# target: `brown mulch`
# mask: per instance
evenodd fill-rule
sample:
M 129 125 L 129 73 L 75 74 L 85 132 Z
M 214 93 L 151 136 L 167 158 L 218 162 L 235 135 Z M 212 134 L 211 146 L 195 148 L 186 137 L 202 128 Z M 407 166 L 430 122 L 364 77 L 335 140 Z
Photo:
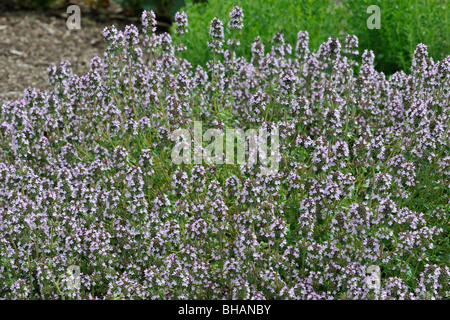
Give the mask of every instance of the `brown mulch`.
M 81 14 L 81 30 L 69 30 L 66 25 L 67 14 L 64 9 L 52 12 L 24 11 L 0 12 L 0 105 L 4 101 L 23 97 L 23 91 L 28 87 L 44 89 L 50 88 L 47 77 L 47 68 L 66 60 L 70 61 L 74 72 L 78 74 L 85 74 L 89 68 L 90 60 L 95 56 L 103 56 L 105 42 L 102 35 L 103 27 L 114 24 L 119 28 L 131 23 L 138 24 L 137 19 L 109 19 L 103 22 L 98 20 L 94 14 Z

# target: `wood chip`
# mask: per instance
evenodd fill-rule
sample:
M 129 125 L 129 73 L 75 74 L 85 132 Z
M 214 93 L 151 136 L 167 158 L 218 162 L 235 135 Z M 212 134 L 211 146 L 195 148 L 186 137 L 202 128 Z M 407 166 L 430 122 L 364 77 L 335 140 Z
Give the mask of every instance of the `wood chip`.
M 8 51 L 12 54 L 20 56 L 23 56 L 24 54 L 23 52 L 11 49 Z
M 83 76 L 89 69 L 91 59 L 95 56 L 103 57 L 105 40 L 102 35 L 103 27 L 115 24 L 118 29 L 122 29 L 132 22 L 123 15 L 115 19 L 110 15 L 105 15 L 111 20 L 104 22 L 98 22 L 94 14 L 89 15 L 83 8 L 82 28 L 81 32 L 68 30 L 66 25 L 67 15 L 64 10 L 50 12 L 28 11 L 0 11 L 0 51 L 0 100 L 23 98 L 23 91 L 28 87 L 46 90 L 51 88 L 48 78 L 47 67 L 57 65 L 62 61 L 68 60 L 72 65 L 73 73 Z M 74 2 L 79 1 L 81 7 L 85 0 L 70 0 Z M 92 21 L 92 25 L 85 21 Z

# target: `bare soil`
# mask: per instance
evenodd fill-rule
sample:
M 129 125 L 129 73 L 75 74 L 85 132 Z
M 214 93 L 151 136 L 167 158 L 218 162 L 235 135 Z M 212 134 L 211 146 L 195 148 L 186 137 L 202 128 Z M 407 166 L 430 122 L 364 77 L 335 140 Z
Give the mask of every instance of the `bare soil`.
M 81 13 L 81 30 L 69 30 L 66 25 L 67 15 L 64 7 L 59 10 L 47 11 L 20 11 L 0 12 L 0 104 L 7 100 L 22 98 L 24 89 L 31 87 L 46 89 L 50 88 L 47 77 L 47 68 L 66 60 L 70 61 L 75 73 L 82 74 L 88 72 L 90 61 L 93 57 L 103 55 L 105 42 L 102 35 L 103 27 L 114 24 L 120 29 L 126 25 L 132 23 L 138 24 L 138 20 L 130 18 L 122 19 L 107 19 L 107 21 L 99 21 L 98 15 Z

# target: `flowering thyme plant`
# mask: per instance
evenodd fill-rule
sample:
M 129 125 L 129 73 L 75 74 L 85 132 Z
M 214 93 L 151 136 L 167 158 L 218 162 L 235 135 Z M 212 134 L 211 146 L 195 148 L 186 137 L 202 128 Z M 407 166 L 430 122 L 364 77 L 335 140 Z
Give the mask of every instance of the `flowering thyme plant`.
M 400 70 L 388 79 L 374 68 L 372 51 L 362 51 L 362 64 L 357 64 L 358 38 L 349 35 L 343 43 L 332 37 L 315 52 L 310 51 L 308 32 L 299 31 L 297 44 L 286 43 L 282 32 L 274 35 L 270 53 L 258 37 L 254 42 L 250 62 L 234 53 L 233 48 L 239 45 L 238 36 L 245 15 L 238 6 L 230 13 L 233 39 L 224 38 L 224 24 L 217 18 L 211 22 L 209 45 L 215 56 L 207 65 L 195 67 L 178 55 L 183 43 L 173 44 L 170 34 L 155 34 L 156 19 L 152 11 L 142 14 L 142 34 L 133 24 L 121 31 L 113 27 L 104 29 L 107 45 L 105 56 L 92 59 L 89 73 L 81 76 L 72 73 L 68 61 L 48 70 L 54 90 L 26 89 L 24 99 L 5 102 L 0 108 L 0 299 L 9 299 L 247 299 L 449 299 L 450 284 L 449 251 L 449 177 L 450 171 L 449 114 L 450 56 L 439 62 L 428 57 L 426 45 L 417 45 L 410 75 Z M 279 170 L 263 176 L 260 163 L 228 164 L 173 164 L 169 156 L 175 143 L 169 138 L 176 129 L 192 130 L 194 121 L 202 121 L 203 130 L 212 128 L 225 132 L 227 128 L 278 130 L 280 138 Z M 175 16 L 178 35 L 188 32 L 188 17 L 181 12 Z M 368 285 L 368 266 L 380 269 L 379 287 Z M 67 269 L 79 265 L 79 285 L 72 285 Z

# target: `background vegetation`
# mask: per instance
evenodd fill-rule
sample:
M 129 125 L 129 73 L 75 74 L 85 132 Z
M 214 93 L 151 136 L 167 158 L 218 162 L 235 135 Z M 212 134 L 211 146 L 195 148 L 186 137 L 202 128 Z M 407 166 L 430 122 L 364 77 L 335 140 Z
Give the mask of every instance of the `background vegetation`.
M 188 58 L 194 65 L 203 64 L 211 58 L 211 54 L 206 45 L 210 21 L 215 17 L 227 22 L 229 12 L 235 4 L 243 8 L 246 22 L 240 36 L 242 45 L 236 52 L 250 58 L 251 43 L 258 34 L 264 43 L 268 44 L 276 32 L 283 31 L 287 42 L 295 43 L 297 31 L 308 30 L 311 42 L 311 49 L 316 50 L 319 45 L 330 37 L 342 38 L 349 34 L 358 35 L 360 47 L 374 50 L 376 58 L 375 63 L 377 69 L 389 75 L 399 70 L 409 70 L 414 49 L 418 43 L 424 43 L 428 45 L 430 56 L 436 60 L 444 58 L 449 51 L 449 28 L 448 21 L 450 13 L 447 0 L 294 0 L 127 0 L 84 0 L 92 6 L 104 6 L 113 1 L 120 3 L 128 14 L 139 16 L 142 10 L 153 10 L 160 19 L 171 20 L 176 11 L 184 8 L 189 17 L 189 33 L 186 37 L 185 42 L 192 52 Z M 6 2 L 19 4 L 20 8 L 37 9 L 47 9 L 57 0 L 6 0 Z M 381 10 L 381 29 L 368 29 L 366 25 L 367 18 L 371 15 L 365 11 L 371 5 L 378 5 Z
M 412 55 L 418 43 L 428 44 L 429 53 L 435 60 L 442 59 L 449 54 L 449 27 L 448 20 L 450 12 L 447 0 L 393 0 L 385 1 L 363 0 L 355 1 L 343 1 L 344 10 L 342 19 L 346 20 L 346 33 L 354 34 L 358 36 L 361 48 L 367 48 L 375 51 L 377 69 L 389 74 L 399 70 L 406 71 L 410 69 Z M 366 13 L 367 6 L 377 4 L 381 10 L 381 29 L 369 30 L 366 26 L 366 21 L 370 14 Z
M 389 75 L 399 70 L 409 70 L 415 46 L 420 42 L 429 45 L 429 53 L 435 60 L 444 58 L 449 51 L 448 1 L 444 0 L 391 0 L 387 1 L 365 0 L 340 1 L 324 0 L 210 0 L 206 3 L 194 3 L 188 0 L 186 9 L 189 19 L 189 31 L 184 40 L 190 51 L 189 60 L 195 64 L 200 64 L 210 59 L 210 53 L 205 44 L 209 37 L 208 32 L 211 19 L 217 17 L 226 23 L 229 19 L 228 14 L 234 5 L 242 6 L 245 17 L 245 23 L 240 37 L 242 46 L 236 51 L 250 58 L 251 44 L 256 36 L 260 35 L 264 43 L 268 43 L 276 32 L 283 31 L 287 42 L 295 43 L 297 32 L 304 29 L 309 32 L 311 49 L 317 49 L 319 44 L 331 37 L 338 37 L 342 40 L 348 33 L 359 36 L 360 48 L 372 49 L 375 53 L 375 64 L 377 69 Z M 369 5 L 378 5 L 381 10 L 381 29 L 368 29 L 366 25 L 367 18 L 371 15 L 366 12 Z

